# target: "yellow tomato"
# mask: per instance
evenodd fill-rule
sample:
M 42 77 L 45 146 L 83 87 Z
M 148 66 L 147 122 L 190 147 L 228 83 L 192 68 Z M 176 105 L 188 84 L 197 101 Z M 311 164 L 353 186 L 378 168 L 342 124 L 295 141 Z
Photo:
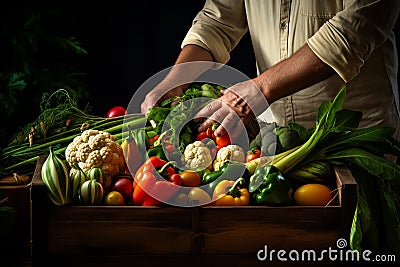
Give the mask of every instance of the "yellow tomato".
M 187 194 L 185 193 L 181 193 L 179 194 L 178 194 L 172 199 L 172 203 L 180 207 L 184 207 L 189 205 L 189 199 Z
M 106 196 L 104 200 L 104 203 L 105 205 L 120 206 L 125 204 L 124 198 L 122 194 L 120 192 L 116 191 L 110 191 Z
M 295 191 L 294 195 L 294 199 L 296 203 L 300 205 L 313 206 L 324 206 L 329 203 L 329 202 L 332 198 L 332 192 L 330 188 L 324 185 L 320 184 L 306 184 L 301 186 Z
M 206 205 L 212 202 L 211 199 L 210 195 L 205 191 L 202 189 L 198 187 L 194 187 L 189 191 L 188 196 L 189 200 L 192 204 L 196 206 L 199 205 Z

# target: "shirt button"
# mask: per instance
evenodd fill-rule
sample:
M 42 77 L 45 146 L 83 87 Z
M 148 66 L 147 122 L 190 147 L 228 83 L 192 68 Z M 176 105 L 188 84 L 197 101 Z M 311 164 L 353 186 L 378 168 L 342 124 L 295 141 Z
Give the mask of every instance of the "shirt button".
M 285 29 L 287 26 L 287 22 L 281 22 L 280 27 L 281 29 Z

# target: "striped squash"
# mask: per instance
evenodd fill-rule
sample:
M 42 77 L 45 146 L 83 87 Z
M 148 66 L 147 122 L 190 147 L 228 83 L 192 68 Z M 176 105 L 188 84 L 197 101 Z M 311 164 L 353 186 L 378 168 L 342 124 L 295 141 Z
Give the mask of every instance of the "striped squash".
M 80 192 L 79 194 L 81 203 L 85 204 L 86 205 L 93 205 L 100 204 L 102 201 L 104 192 L 101 184 L 95 180 L 91 179 L 86 181 L 81 185 Z
M 76 200 L 79 196 L 79 191 L 83 183 L 88 179 L 85 173 L 79 166 L 77 163 L 74 163 L 73 166 L 74 170 L 75 171 L 70 174 L 70 177 L 72 185 L 72 200 Z
M 89 180 L 91 179 L 95 180 L 100 183 L 103 187 L 104 191 L 108 191 L 109 188 L 111 183 L 111 177 L 107 175 L 106 174 L 103 169 L 96 167 L 95 167 L 86 171 L 86 175 Z
M 68 169 L 66 163 L 62 160 L 56 155 L 51 146 L 49 149 L 50 153 L 43 164 L 41 171 L 42 178 L 43 182 L 48 190 L 48 194 L 52 202 L 57 205 L 65 205 L 70 203 L 71 197 L 71 187 L 69 174 Z

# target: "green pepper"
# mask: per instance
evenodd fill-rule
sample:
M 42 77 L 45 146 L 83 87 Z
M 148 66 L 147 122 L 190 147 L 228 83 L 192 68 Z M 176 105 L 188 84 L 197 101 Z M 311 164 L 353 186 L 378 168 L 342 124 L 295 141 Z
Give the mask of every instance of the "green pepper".
M 166 160 L 166 157 L 163 150 L 162 146 L 160 146 L 162 145 L 151 148 L 147 151 L 148 155 L 148 157 L 156 156 L 161 159 Z
M 206 173 L 202 178 L 202 183 L 203 185 L 207 185 L 206 189 L 208 189 L 206 191 L 212 193 L 217 184 L 223 179 L 228 180 L 236 180 L 241 177 L 247 178 L 248 174 L 247 169 L 246 169 L 244 164 L 233 162 L 231 162 L 227 161 L 222 165 L 218 171 Z M 246 181 L 249 179 L 245 179 Z
M 212 183 L 214 181 L 219 177 L 221 176 L 223 172 L 222 170 L 219 170 L 217 171 L 205 173 L 204 174 L 202 177 L 201 182 L 203 185 Z
M 245 167 L 245 165 L 239 163 L 231 162 L 227 161 L 220 167 L 218 171 L 204 173 L 202 177 L 202 184 L 209 184 L 216 180 L 218 178 L 223 174 L 226 173 L 226 179 L 231 180 L 235 180 L 240 177 L 237 177 L 237 174 L 242 174 L 247 171 Z
M 197 172 L 201 179 L 203 179 L 203 177 L 207 174 L 211 173 L 211 171 L 209 169 L 205 168 L 205 169 L 197 171 Z
M 292 203 L 293 199 L 292 194 L 293 192 L 291 184 L 281 173 L 277 168 L 271 165 L 266 165 L 268 166 L 259 167 L 255 172 L 250 178 L 250 182 L 249 189 L 252 198 L 257 204 L 266 205 L 288 205 Z

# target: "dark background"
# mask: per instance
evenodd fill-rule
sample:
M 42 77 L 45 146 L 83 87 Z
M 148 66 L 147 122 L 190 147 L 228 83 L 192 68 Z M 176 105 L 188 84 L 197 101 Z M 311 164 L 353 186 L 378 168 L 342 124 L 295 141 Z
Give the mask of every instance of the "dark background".
M 61 68 L 65 65 L 71 65 L 86 75 L 81 78 L 85 85 L 76 89 L 84 91 L 79 96 L 79 103 L 82 107 L 87 105 L 91 106 L 91 113 L 100 116 L 105 116 L 108 110 L 115 105 L 127 106 L 135 90 L 154 74 L 173 64 L 180 50 L 180 45 L 196 14 L 202 7 L 205 1 L 192 1 L 188 2 L 155 0 L 151 1 L 139 1 L 117 0 L 104 2 L 82 1 L 73 0 L 49 1 L 40 0 L 32 1 L 24 0 L 22 1 L 2 2 L 0 9 L 0 27 L 9 22 L 16 23 L 31 13 L 52 13 L 44 26 L 49 34 L 57 34 L 68 37 L 74 37 L 88 51 L 88 55 L 73 56 L 66 54 L 61 54 L 56 58 L 56 62 Z M 58 87 L 30 87 L 17 95 L 18 109 L 10 118 L 6 118 L 3 132 L 1 145 L 6 144 L 8 136 L 20 128 L 38 117 L 40 111 L 38 105 L 43 91 L 55 91 Z M 256 76 L 254 57 L 249 36 L 245 36 L 231 55 L 231 59 L 228 65 L 237 69 L 250 77 Z M 39 59 L 44 62 L 55 59 L 50 48 L 42 50 Z M 0 64 L 7 64 L 13 60 L 0 58 Z M 398 23 L 395 28 L 396 34 L 399 30 Z
M 90 84 L 93 91 L 91 100 L 99 114 L 104 114 L 111 105 L 115 104 L 128 105 L 129 101 L 135 90 L 146 80 L 156 73 L 173 64 L 180 50 L 180 45 L 196 14 L 203 6 L 203 1 L 182 2 L 178 1 L 126 1 L 116 0 L 112 6 L 106 5 L 97 6 L 97 11 L 91 11 L 89 6 L 87 12 L 79 12 L 79 17 L 86 29 L 80 39 L 86 43 L 89 51 L 89 62 L 88 71 Z M 255 76 L 255 63 L 250 44 L 250 39 L 247 35 L 235 51 L 229 65 L 240 70 L 249 76 Z M 98 90 L 105 92 L 113 91 L 112 97 L 106 94 L 102 94 Z
M 3 33 L 0 38 L 0 61 L 3 66 L 13 65 L 18 72 L 22 66 L 14 66 L 20 59 L 8 52 L 14 50 L 20 45 L 28 46 L 38 41 L 38 50 L 33 51 L 33 44 L 29 51 L 36 54 L 34 60 L 42 67 L 57 68 L 71 68 L 86 74 L 80 77 L 82 84 L 69 83 L 78 93 L 79 106 L 83 107 L 90 106 L 92 115 L 104 116 L 111 107 L 118 105 L 127 106 L 136 89 L 155 73 L 173 65 L 180 50 L 180 45 L 196 14 L 202 7 L 205 1 L 138 1 L 118 0 L 101 2 L 71 0 L 67 1 L 22 0 L 0 3 L 0 29 Z M 36 81 L 34 75 L 24 90 L 15 94 L 15 110 L 5 109 L 10 112 L 5 120 L 6 128 L 0 130 L 1 147 L 6 144 L 9 137 L 16 131 L 36 119 L 40 112 L 39 104 L 43 92 L 53 92 L 61 87 L 51 84 L 46 84 L 43 77 Z M 251 48 L 250 39 L 247 34 L 231 56 L 231 60 L 228 64 L 250 77 L 255 75 L 255 62 Z M 56 36 L 73 37 L 88 51 L 88 55 L 75 55 L 70 53 L 60 52 L 46 42 L 46 38 Z M 45 31 L 46 36 L 39 40 L 35 34 L 32 38 L 27 32 L 23 32 L 24 24 L 32 14 L 40 14 L 39 30 Z M 5 38 L 16 35 L 20 43 L 14 45 L 7 40 L 2 42 L 1 37 Z

